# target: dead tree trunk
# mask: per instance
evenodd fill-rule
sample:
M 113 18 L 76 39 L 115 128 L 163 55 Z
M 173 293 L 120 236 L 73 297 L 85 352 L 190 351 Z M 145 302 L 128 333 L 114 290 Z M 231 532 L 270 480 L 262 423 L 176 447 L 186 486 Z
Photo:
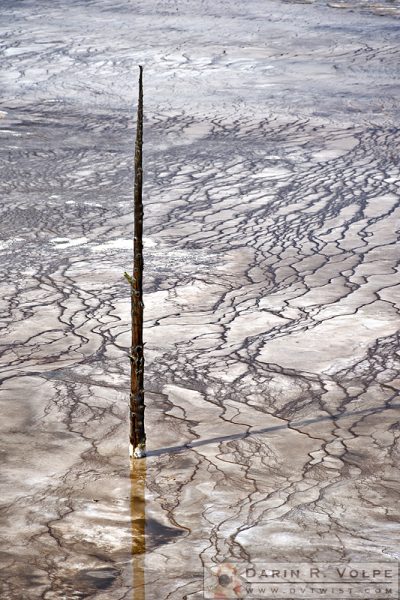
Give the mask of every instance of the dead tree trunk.
M 130 354 L 131 374 L 130 397 L 130 455 L 136 458 L 145 457 L 145 444 L 146 440 L 144 422 L 144 355 L 143 332 L 143 217 L 142 190 L 143 179 L 142 162 L 143 128 L 143 67 L 140 65 L 138 106 L 137 111 L 137 124 L 134 165 L 135 169 L 134 194 L 134 253 L 132 278 L 128 277 L 131 285 L 131 345 Z

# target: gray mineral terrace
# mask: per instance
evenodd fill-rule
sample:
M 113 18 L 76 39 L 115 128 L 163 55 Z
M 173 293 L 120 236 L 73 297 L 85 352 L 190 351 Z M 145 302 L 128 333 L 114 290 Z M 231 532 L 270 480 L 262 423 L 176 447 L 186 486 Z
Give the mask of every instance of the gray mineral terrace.
M 0 37 L 2 107 L 0 115 L 1 207 L 0 234 L 1 359 L 2 549 L 1 600 L 196 600 L 203 598 L 204 576 L 220 563 L 275 564 L 396 563 L 400 556 L 396 500 L 399 490 L 397 329 L 399 325 L 399 250 L 395 246 L 399 215 L 399 5 L 395 2 L 282 2 L 275 0 L 143 0 L 1 0 Z M 130 466 L 128 448 L 130 289 L 122 274 L 132 267 L 133 167 L 138 66 L 144 64 L 144 211 L 145 392 L 148 457 Z

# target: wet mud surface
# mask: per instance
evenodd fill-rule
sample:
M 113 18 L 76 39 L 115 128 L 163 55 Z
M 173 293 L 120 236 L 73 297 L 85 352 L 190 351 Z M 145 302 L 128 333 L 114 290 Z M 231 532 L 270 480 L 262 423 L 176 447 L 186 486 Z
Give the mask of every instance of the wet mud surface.
M 398 107 L 399 23 L 394 2 L 338 10 L 327 3 L 233 2 L 28 1 L 3 0 L 1 21 L 2 105 L 0 116 L 2 384 L 0 388 L 2 472 L 2 600 L 159 599 L 202 598 L 203 563 L 227 560 L 333 562 L 397 560 L 399 539 L 395 502 L 398 492 L 398 296 L 399 148 Z M 138 63 L 145 67 L 145 318 L 148 457 L 130 469 L 128 460 L 129 288 L 122 275 L 131 265 L 134 121 Z

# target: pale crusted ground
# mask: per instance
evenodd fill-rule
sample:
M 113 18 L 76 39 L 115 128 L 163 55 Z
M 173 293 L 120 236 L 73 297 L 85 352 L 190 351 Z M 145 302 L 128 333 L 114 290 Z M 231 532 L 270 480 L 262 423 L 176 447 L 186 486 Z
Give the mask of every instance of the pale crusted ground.
M 398 484 L 396 331 L 398 326 L 398 251 L 395 245 L 399 195 L 398 26 L 396 3 L 342 11 L 326 5 L 267 2 L 76 1 L 2 1 L 2 16 L 1 211 L 2 384 L 0 391 L 2 414 L 2 600 L 169 599 L 201 598 L 203 562 L 224 560 L 342 562 L 399 559 L 395 507 Z M 131 250 L 134 114 L 138 63 L 145 65 L 146 361 L 148 458 L 136 466 L 130 485 L 127 444 L 129 296 L 122 272 L 130 269 Z

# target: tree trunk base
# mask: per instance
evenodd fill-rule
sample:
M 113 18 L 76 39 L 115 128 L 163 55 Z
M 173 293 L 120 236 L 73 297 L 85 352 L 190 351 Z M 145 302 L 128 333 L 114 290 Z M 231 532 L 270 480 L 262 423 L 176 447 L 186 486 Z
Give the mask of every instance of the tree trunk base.
M 145 445 L 144 444 L 140 444 L 134 448 L 132 444 L 130 444 L 129 447 L 129 457 L 137 459 L 144 458 L 146 455 Z

